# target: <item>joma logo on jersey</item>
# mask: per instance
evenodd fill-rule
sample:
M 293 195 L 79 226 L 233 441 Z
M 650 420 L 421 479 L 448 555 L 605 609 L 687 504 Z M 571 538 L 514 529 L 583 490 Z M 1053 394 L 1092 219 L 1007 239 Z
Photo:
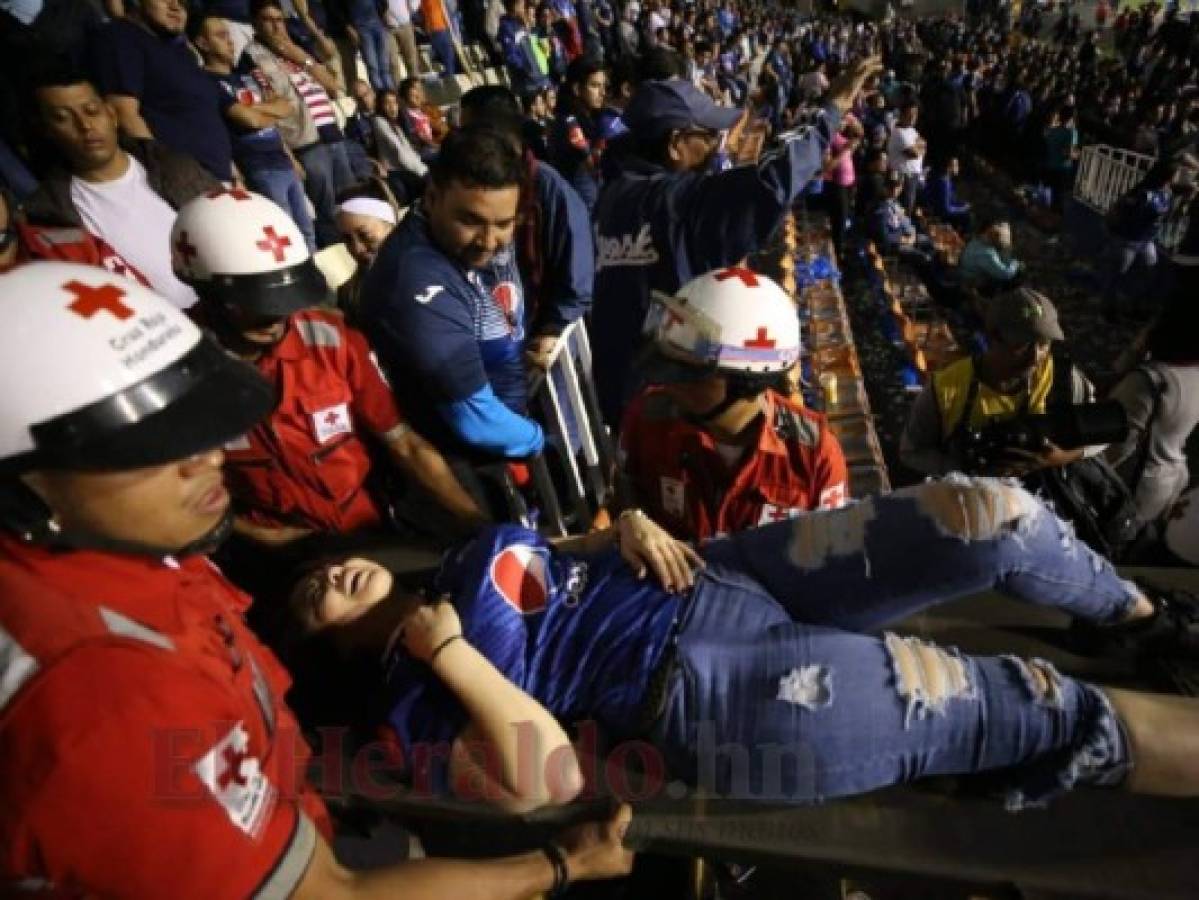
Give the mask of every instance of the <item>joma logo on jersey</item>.
M 654 245 L 650 230 L 650 225 L 646 222 L 636 235 L 629 234 L 611 237 L 596 233 L 595 238 L 597 253 L 596 271 L 609 267 L 650 265 L 658 261 L 659 255 Z

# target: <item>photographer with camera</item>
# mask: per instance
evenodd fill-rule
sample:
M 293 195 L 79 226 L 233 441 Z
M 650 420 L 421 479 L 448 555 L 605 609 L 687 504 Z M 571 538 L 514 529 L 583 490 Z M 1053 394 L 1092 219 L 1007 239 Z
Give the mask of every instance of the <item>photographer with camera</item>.
M 1063 466 L 1081 460 L 1086 452 L 1082 447 L 1064 448 L 1051 441 L 1027 440 L 1029 431 L 1014 424 L 1031 416 L 1044 416 L 1055 377 L 1055 357 L 1051 350 L 1051 342 L 1064 340 L 1055 307 L 1045 295 L 1026 287 L 994 297 L 985 308 L 985 326 L 988 349 L 979 357 L 960 360 L 935 373 L 913 407 L 902 438 L 900 456 L 906 466 L 928 475 L 942 475 L 952 471 L 991 475 L 1022 476 L 1038 470 Z M 1093 386 L 1077 368 L 1070 367 L 1069 403 L 1089 403 L 1093 398 Z
M 1124 440 L 1128 432 L 1127 416 L 1116 402 L 1093 403 L 1093 387 L 1056 343 L 1064 339 L 1055 308 L 1046 296 L 1027 287 L 994 297 L 984 309 L 988 349 L 981 356 L 957 361 L 935 374 L 914 405 L 901 442 L 900 455 L 905 464 L 928 475 L 940 475 L 951 471 L 1022 478 L 1026 487 L 1050 499 L 1061 517 L 1071 522 L 1080 538 L 1101 554 L 1115 559 L 1133 542 L 1138 528 L 1135 504 L 1116 472 L 1099 455 L 1107 444 Z

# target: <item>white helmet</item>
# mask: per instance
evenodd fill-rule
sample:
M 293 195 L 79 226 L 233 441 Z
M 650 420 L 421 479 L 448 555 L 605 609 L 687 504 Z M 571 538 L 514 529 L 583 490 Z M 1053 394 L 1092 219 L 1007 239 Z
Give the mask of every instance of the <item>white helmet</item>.
M 649 384 L 691 380 L 715 373 L 755 380 L 771 379 L 793 368 L 801 351 L 799 318 L 793 301 L 772 279 L 741 267 L 731 267 L 704 274 L 685 284 L 673 297 L 655 292 L 654 299 L 661 307 L 653 340 L 658 358 L 645 374 Z
M 233 312 L 260 318 L 282 317 L 322 302 L 328 294 L 328 286 L 310 254 L 304 238 L 290 215 L 268 198 L 242 189 L 221 190 L 199 196 L 180 208 L 171 233 L 172 262 L 177 276 L 195 289 L 202 299 L 217 301 Z
M 274 389 L 249 366 L 228 356 L 169 301 L 137 283 L 95 267 L 59 262 L 33 262 L 0 276 L 0 305 L 6 324 L 0 332 L 0 473 L 10 475 L 32 469 L 119 470 L 172 462 L 218 446 L 248 430 L 274 406 Z

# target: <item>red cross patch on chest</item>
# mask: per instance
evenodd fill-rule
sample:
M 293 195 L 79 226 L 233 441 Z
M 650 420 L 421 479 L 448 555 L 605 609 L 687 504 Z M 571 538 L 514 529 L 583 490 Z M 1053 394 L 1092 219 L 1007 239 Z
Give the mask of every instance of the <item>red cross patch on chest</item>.
M 352 425 L 350 413 L 347 403 L 341 403 L 312 413 L 312 418 L 314 434 L 318 443 L 323 444 L 340 434 L 347 434 L 352 432 Z

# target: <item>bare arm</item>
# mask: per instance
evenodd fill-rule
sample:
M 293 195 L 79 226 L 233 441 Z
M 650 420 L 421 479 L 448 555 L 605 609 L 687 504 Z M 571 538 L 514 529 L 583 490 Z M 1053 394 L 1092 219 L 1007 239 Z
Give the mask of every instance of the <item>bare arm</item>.
M 234 518 L 233 529 L 235 533 L 261 543 L 274 546 L 286 544 L 307 536 L 313 533 L 311 529 L 295 526 L 279 526 L 275 527 L 256 524 L 241 515 Z
M 485 522 L 487 518 L 470 495 L 462 486 L 441 453 L 416 432 L 409 428 L 404 428 L 384 439 L 390 453 L 398 466 L 429 491 L 443 507 L 465 523 L 478 524 Z
M 427 664 L 463 706 L 472 724 L 455 740 L 450 764 L 451 784 L 478 788 L 480 775 L 486 779 L 486 795 L 511 811 L 524 811 L 545 805 L 570 802 L 584 786 L 581 771 L 570 740 L 556 719 L 533 698 L 507 679 L 494 665 L 463 637 L 461 623 L 453 605 L 443 599 L 435 604 L 419 606 L 403 621 L 401 638 L 409 655 Z
M 583 535 L 560 538 L 553 542 L 556 550 L 566 553 L 588 554 L 600 552 L 614 545 L 618 547 L 622 557 L 640 579 L 652 573 L 667 591 L 684 591 L 694 584 L 694 571 L 704 567 L 704 561 L 691 546 L 676 539 L 639 509 L 625 509 L 612 527 Z
M 545 853 L 536 851 L 498 859 L 482 860 L 426 859 L 411 861 L 388 867 L 354 872 L 339 864 L 325 840 L 319 837 L 303 877 L 292 896 L 297 900 L 349 900 L 353 898 L 405 898 L 409 900 L 444 900 L 447 896 L 460 900 L 518 900 L 548 893 L 554 885 L 554 870 Z M 571 829 L 555 840 L 564 852 L 570 882 L 616 877 L 630 871 L 634 855 L 621 844 L 631 819 L 631 810 L 624 805 L 606 822 L 590 823 Z
M 110 94 L 105 98 L 113 107 L 116 112 L 120 130 L 130 138 L 154 140 L 154 135 L 140 113 L 140 102 L 138 98 L 126 95 Z
M 942 475 L 957 468 L 957 460 L 943 445 L 941 438 L 941 418 L 934 390 L 929 383 L 918 397 L 912 408 L 901 439 L 900 456 L 903 463 L 910 468 L 928 475 Z
M 305 69 L 332 97 L 336 97 L 340 92 L 340 86 L 337 80 L 323 63 L 312 59 L 303 49 L 287 38 L 281 38 L 267 44 L 277 55 Z M 320 42 L 318 37 L 318 46 Z
M 226 109 L 226 116 L 234 123 L 245 128 L 256 130 L 269 127 L 292 114 L 293 108 L 291 102 L 283 98 L 278 98 L 261 104 L 248 105 L 236 103 Z

